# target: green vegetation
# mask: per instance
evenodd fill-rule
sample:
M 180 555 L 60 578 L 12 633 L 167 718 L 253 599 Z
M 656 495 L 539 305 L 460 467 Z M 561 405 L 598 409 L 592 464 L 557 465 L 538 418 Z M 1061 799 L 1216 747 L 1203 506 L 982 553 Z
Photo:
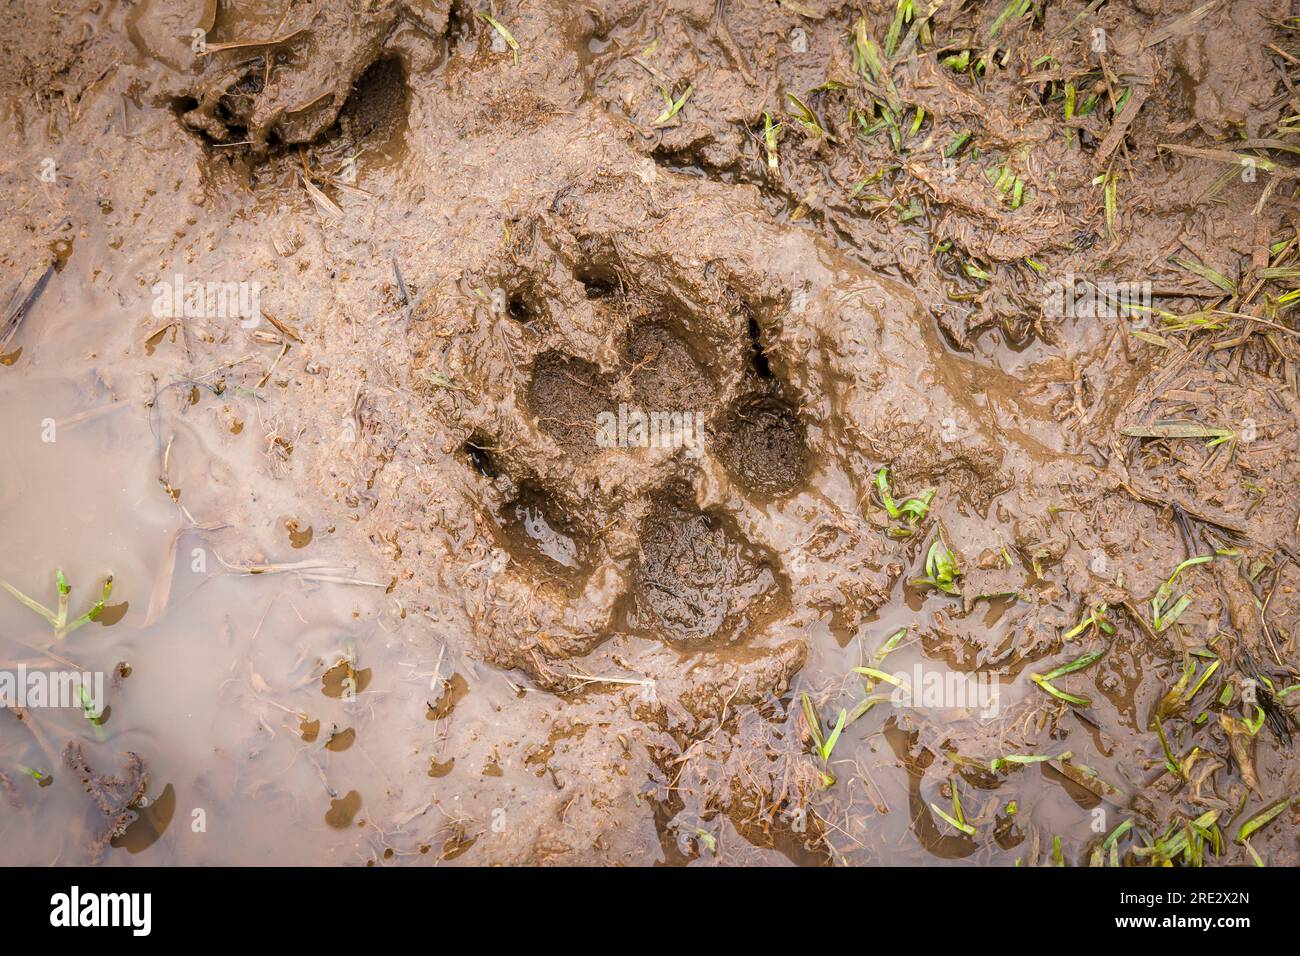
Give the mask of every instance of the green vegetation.
M 1184 819 L 1174 822 L 1166 829 L 1161 837 L 1133 850 L 1137 858 L 1148 860 L 1155 865 L 1170 865 L 1177 862 L 1193 866 L 1203 866 L 1207 848 L 1214 855 L 1221 854 L 1223 845 L 1222 835 L 1217 822 L 1222 810 L 1212 809 L 1191 820 Z
M 1196 556 L 1181 562 L 1167 580 L 1160 585 L 1151 601 L 1152 625 L 1156 633 L 1161 633 L 1174 624 L 1191 604 L 1193 599 L 1189 594 L 1182 594 L 1171 606 L 1170 602 L 1175 583 L 1183 572 L 1189 568 L 1212 561 L 1217 557 L 1227 557 L 1236 556 L 1238 552 L 1232 549 L 1223 549 L 1213 554 Z
M 113 584 L 113 578 L 111 574 L 107 576 L 103 584 L 101 596 L 89 610 L 72 621 L 68 621 L 71 588 L 65 578 L 61 569 L 56 569 L 55 580 L 58 597 L 57 611 L 53 611 L 29 597 L 6 581 L 0 581 L 0 585 L 24 605 L 45 619 L 52 627 L 56 638 L 61 639 L 78 628 L 97 619 L 102 614 L 105 605 L 111 595 Z
M 35 780 L 43 786 L 52 778 L 49 775 L 37 769 L 24 765 L 19 765 L 19 771 Z
M 507 45 L 513 52 L 514 63 L 517 65 L 519 61 L 519 56 L 520 46 L 509 30 L 489 13 L 480 10 L 477 15 L 490 25 L 503 39 Z
M 1054 759 L 1067 760 L 1071 757 L 1071 752 L 1067 751 L 1057 757 L 1043 754 L 1020 755 L 1016 754 L 1009 754 L 993 759 L 989 764 L 990 771 L 997 772 L 1008 766 L 1021 766 L 1047 762 Z
M 1086 668 L 1105 655 L 1105 650 L 1098 650 L 1084 654 L 1065 664 L 1057 667 L 1045 674 L 1029 673 L 1029 678 L 1042 689 L 1054 697 L 1076 706 L 1085 707 L 1091 704 L 1090 698 L 1070 694 L 1057 688 L 1052 682 L 1058 679 Z
M 1115 628 L 1106 620 L 1107 604 L 1101 603 L 1090 609 L 1089 613 L 1073 628 L 1062 636 L 1062 640 L 1067 642 L 1073 640 L 1089 628 L 1094 628 L 1109 636 L 1115 633 Z
M 822 125 L 816 114 L 806 103 L 793 93 L 786 94 L 795 119 L 812 135 L 819 138 L 823 137 L 834 142 L 834 137 L 829 134 Z
M 828 788 L 834 785 L 836 781 L 834 776 L 827 767 L 835 746 L 847 723 L 848 715 L 845 709 L 840 710 L 836 724 L 829 737 L 824 735 L 820 719 L 808 694 L 805 691 L 802 695 L 803 716 L 814 745 L 815 752 L 821 759 L 820 775 L 822 788 Z
M 665 103 L 665 109 L 654 122 L 655 127 L 661 127 L 671 122 L 680 112 L 693 92 L 693 85 L 688 84 L 686 88 L 675 100 L 667 89 L 661 87 L 660 91 Z
M 764 139 L 768 169 L 772 172 L 777 172 L 779 168 L 778 144 L 782 124 L 774 123 L 770 112 L 764 111 L 763 115 L 764 121 Z
M 936 492 L 936 488 L 928 488 L 916 495 L 910 496 L 897 503 L 892 496 L 887 469 L 883 467 L 876 472 L 875 485 L 883 507 L 890 518 L 895 521 L 902 521 L 903 525 L 891 527 L 888 533 L 894 537 L 911 537 L 918 522 L 923 521 L 926 517 Z
M 976 828 L 968 823 L 960 800 L 957 782 L 957 778 L 953 777 L 948 779 L 951 792 L 952 814 L 948 813 L 933 802 L 929 803 L 931 810 L 938 816 L 950 825 L 967 836 L 975 836 Z
M 926 577 L 912 580 L 912 586 L 926 585 L 952 595 L 957 595 L 961 593 L 957 586 L 957 580 L 961 575 L 956 556 L 948 547 L 940 534 L 930 546 L 927 553 L 925 564 Z
M 1089 867 L 1116 867 L 1120 866 L 1118 843 L 1127 833 L 1133 829 L 1133 819 L 1129 817 L 1116 826 L 1091 853 Z

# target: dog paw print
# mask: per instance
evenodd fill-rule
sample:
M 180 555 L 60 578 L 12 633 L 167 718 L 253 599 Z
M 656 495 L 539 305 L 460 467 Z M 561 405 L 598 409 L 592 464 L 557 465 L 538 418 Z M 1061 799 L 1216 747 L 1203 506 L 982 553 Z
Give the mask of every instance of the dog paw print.
M 1008 452 L 970 383 L 932 361 L 942 350 L 931 323 L 905 288 L 854 267 L 802 232 L 756 217 L 741 194 L 710 184 L 684 183 L 676 211 L 651 215 L 629 169 L 626 191 L 599 185 L 522 221 L 503 261 L 463 280 L 465 315 L 424 357 L 465 392 L 436 396 L 436 412 L 449 432 L 465 436 L 463 492 L 478 501 L 482 524 L 511 557 L 477 626 L 487 656 L 557 691 L 652 681 L 660 712 L 717 717 L 717 701 L 752 702 L 783 693 L 807 657 L 812 636 L 828 606 L 849 629 L 886 601 L 903 568 L 899 547 L 864 515 L 875 471 L 883 463 L 924 476 L 939 472 L 982 488 L 1007 483 Z
M 410 20 L 440 36 L 447 29 L 450 3 L 405 4 L 394 0 L 306 3 L 267 13 L 253 3 L 216 3 L 211 0 L 144 0 L 128 18 L 128 31 L 138 50 L 173 71 L 165 84 L 185 125 L 217 143 L 244 143 L 259 152 L 278 144 L 309 144 L 339 123 L 353 140 L 389 134 L 399 111 L 404 115 L 405 79 L 396 51 L 387 46 L 399 20 Z

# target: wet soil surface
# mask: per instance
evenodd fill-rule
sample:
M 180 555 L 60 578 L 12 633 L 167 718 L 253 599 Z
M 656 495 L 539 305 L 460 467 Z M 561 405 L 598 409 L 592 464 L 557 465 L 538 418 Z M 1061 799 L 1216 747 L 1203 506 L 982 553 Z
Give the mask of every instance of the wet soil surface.
M 103 674 L 103 709 L 6 697 L 0 717 L 0 861 L 5 863 L 1184 864 L 1300 863 L 1300 540 L 1297 361 L 1300 8 L 1263 0 L 959 3 L 713 2 L 231 2 L 8 4 L 0 114 L 3 135 L 0 527 L 0 670 Z

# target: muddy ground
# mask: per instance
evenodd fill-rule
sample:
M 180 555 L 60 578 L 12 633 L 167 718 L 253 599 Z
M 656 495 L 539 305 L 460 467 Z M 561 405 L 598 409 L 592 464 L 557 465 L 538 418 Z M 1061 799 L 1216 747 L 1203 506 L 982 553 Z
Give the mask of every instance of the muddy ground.
M 912 2 L 305 2 L 93 1 L 0 8 L 4 296 L 0 579 L 53 609 L 61 567 L 75 616 L 113 589 L 88 623 L 62 636 L 12 594 L 0 594 L 3 665 L 108 674 L 108 711 L 8 706 L 0 719 L 0 861 L 7 863 L 723 864 L 1291 864 L 1300 862 L 1297 342 L 1300 10 L 1294 0 Z M 678 415 L 654 437 L 627 424 L 637 411 Z

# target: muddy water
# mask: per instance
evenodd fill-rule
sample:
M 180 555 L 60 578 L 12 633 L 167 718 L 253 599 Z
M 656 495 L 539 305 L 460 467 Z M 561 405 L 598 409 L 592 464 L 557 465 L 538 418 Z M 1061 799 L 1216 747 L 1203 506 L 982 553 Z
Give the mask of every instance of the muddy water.
M 1187 204 L 1187 180 L 1210 188 L 1219 170 L 1156 155 L 1155 142 L 1219 130 L 1213 103 L 1264 133 L 1274 62 L 1228 84 L 1201 62 L 1186 20 L 1145 53 L 1157 10 L 1106 10 L 1118 47 L 1142 53 L 1112 80 L 1179 74 L 1201 92 L 1193 104 L 1161 91 L 1124 142 L 1124 212 L 1110 225 L 1092 181 L 1107 129 L 1097 116 L 1067 134 L 1039 116 L 1063 94 L 1055 78 L 1025 98 L 1023 79 L 1043 52 L 1103 76 L 1081 44 L 1050 45 L 1084 4 L 1015 23 L 1017 56 L 978 82 L 936 64 L 989 18 L 960 11 L 893 72 L 902 96 L 926 110 L 906 151 L 842 123 L 862 78 L 850 62 L 858 12 L 835 4 L 505 5 L 493 14 L 510 38 L 462 3 L 290 6 L 105 3 L 57 19 L 35 10 L 3 87 L 5 287 L 32 299 L 1 350 L 0 579 L 50 606 L 61 567 L 75 619 L 114 576 L 103 614 L 62 637 L 10 594 L 0 594 L 0 656 L 10 665 L 104 673 L 108 712 L 95 724 L 77 706 L 0 712 L 0 860 L 6 863 L 521 863 L 1080 864 L 1114 828 L 1127 861 L 1177 822 L 1213 810 L 1224 828 L 1300 791 L 1284 709 L 1241 750 L 1242 681 L 1296 682 L 1295 346 L 1291 337 L 1133 339 L 1124 318 L 1044 318 L 1038 274 L 1149 279 L 1167 290 L 1161 307 L 1186 311 L 1206 294 L 1161 257 L 1180 242 L 1232 275 L 1285 230 L 1272 207 L 1244 232 Z M 1263 437 L 1221 451 L 1120 435 L 1119 428 L 1206 413 L 1236 429 L 1249 417 Z M 1164 714 L 1184 775 L 1169 772 L 1152 714 L 1182 672 L 1185 650 L 1222 661 L 1189 705 Z M 1175 624 L 1152 628 L 1150 599 L 1181 561 L 1215 553 L 1178 577 L 1188 601 Z M 988 158 L 1026 178 L 1033 201 L 1016 214 L 989 192 Z M 1290 810 L 1251 841 L 1270 863 L 1296 860 Z M 884 467 L 895 499 L 934 492 L 922 517 L 890 517 L 875 480 Z M 984 159 L 959 150 L 959 190 L 945 180 L 940 147 L 973 128 Z M 923 582 L 934 545 L 953 550 L 959 593 Z M 1231 19 L 1240 46 L 1268 33 L 1256 4 Z M 1263 187 L 1240 183 L 1221 195 L 1247 221 Z M 1045 690 L 1031 679 L 1088 653 L 1098 659 Z M 825 761 L 812 752 L 843 711 L 856 714 Z M 814 103 L 822 132 L 801 124 L 785 93 Z M 862 28 L 883 39 L 893 11 L 880 4 Z M 765 110 L 783 121 L 775 155 L 763 136 Z M 916 685 L 911 700 L 857 667 Z M 1214 862 L 1249 862 L 1235 843 Z
M 114 578 L 108 614 L 56 642 L 41 619 L 12 601 L 4 607 L 7 667 L 24 660 L 31 669 L 102 673 L 107 681 L 106 718 L 95 731 L 77 707 L 5 712 L 4 753 L 15 804 L 5 812 L 5 863 L 36 864 L 99 861 L 109 864 L 347 863 L 445 853 L 478 835 L 459 822 L 470 809 L 453 795 L 437 810 L 431 777 L 454 770 L 474 774 L 501 759 L 492 741 L 475 741 L 506 707 L 520 718 L 531 711 L 506 681 L 460 656 L 442 629 L 404 622 L 402 608 L 333 545 L 318 510 L 268 481 L 253 490 L 261 449 L 249 429 L 232 438 L 233 424 L 256 418 L 256 409 L 236 401 L 218 406 L 159 398 L 157 414 L 105 387 L 90 366 L 73 376 L 55 341 L 76 335 L 79 349 L 120 349 L 113 336 L 85 332 L 96 315 L 61 302 L 47 324 L 56 374 L 6 383 L 3 480 L 6 557 L 0 576 L 47 605 L 54 602 L 53 568 L 61 567 L 72 586 L 73 615 L 88 607 L 106 572 Z M 129 751 L 146 759 L 148 788 L 134 823 L 102 853 L 87 850 L 104 835 L 105 817 L 91 805 L 61 753 L 64 740 L 85 738 L 87 759 L 97 772 L 113 775 Z M 243 574 L 226 567 L 262 553 L 307 566 L 307 570 Z M 287 522 L 317 528 L 312 543 L 296 549 Z M 14 770 L 24 765 L 54 777 L 46 787 Z M 451 714 L 474 732 L 452 743 Z

